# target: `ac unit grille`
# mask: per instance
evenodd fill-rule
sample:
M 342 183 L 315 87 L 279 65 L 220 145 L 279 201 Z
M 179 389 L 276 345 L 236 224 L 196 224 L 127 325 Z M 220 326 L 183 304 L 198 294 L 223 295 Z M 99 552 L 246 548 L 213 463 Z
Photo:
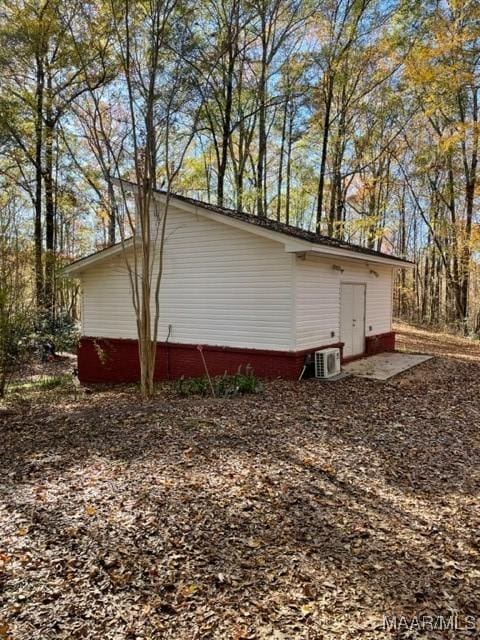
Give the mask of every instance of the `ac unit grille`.
M 336 362 L 335 354 L 331 353 L 329 353 L 326 359 L 327 363 L 327 373 L 333 373 L 335 372 Z
M 327 349 L 315 352 L 315 377 L 320 378 L 328 378 L 340 373 L 340 353 L 339 349 Z

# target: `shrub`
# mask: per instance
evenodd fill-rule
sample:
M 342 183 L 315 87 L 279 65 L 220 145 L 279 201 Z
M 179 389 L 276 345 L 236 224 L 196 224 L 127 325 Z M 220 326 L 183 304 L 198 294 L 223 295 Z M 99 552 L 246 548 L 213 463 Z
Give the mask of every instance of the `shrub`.
M 186 379 L 183 377 L 176 382 L 175 388 L 178 394 L 182 396 L 199 395 L 207 395 L 210 390 L 209 384 L 207 378 L 194 378 Z
M 29 354 L 29 338 L 33 325 L 33 307 L 32 303 L 33 277 L 31 266 L 32 253 L 30 243 L 22 236 L 20 224 L 21 217 L 16 200 L 7 189 L 1 189 L 0 194 L 0 354 L 0 398 L 4 395 L 8 384 L 16 372 L 20 370 Z
M 4 396 L 6 391 L 7 386 L 14 373 L 20 369 L 22 365 L 26 362 L 30 354 L 30 347 L 28 337 L 32 327 L 31 319 L 27 311 L 22 308 L 13 308 L 3 302 L 6 293 L 0 289 L 0 398 Z
M 258 379 L 248 366 L 244 374 L 240 369 L 233 375 L 225 373 L 223 376 L 219 376 L 211 379 L 212 384 L 215 396 L 226 397 L 251 393 L 257 393 L 260 389 L 260 385 Z M 192 378 L 186 379 L 183 377 L 177 381 L 175 388 L 176 392 L 182 396 L 200 395 L 204 396 L 211 395 L 212 391 L 209 380 L 206 376 L 201 378 Z
M 39 346 L 45 343 L 49 342 L 53 343 L 57 352 L 62 351 L 72 352 L 75 351 L 79 336 L 79 330 L 76 321 L 66 311 L 59 311 L 54 315 L 47 311 L 39 315 L 35 323 L 35 332 L 31 339 Z

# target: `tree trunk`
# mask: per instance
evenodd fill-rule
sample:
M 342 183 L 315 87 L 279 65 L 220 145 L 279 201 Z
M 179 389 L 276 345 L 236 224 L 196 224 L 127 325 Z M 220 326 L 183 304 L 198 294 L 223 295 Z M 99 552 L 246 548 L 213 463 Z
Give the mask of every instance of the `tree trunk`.
M 224 187 L 228 158 L 228 154 L 230 143 L 233 97 L 233 83 L 235 59 L 231 47 L 234 46 L 230 42 L 229 60 L 227 70 L 227 75 L 225 87 L 225 111 L 223 119 L 222 133 L 221 150 L 218 174 L 217 197 L 217 202 L 219 206 L 224 206 Z
M 42 255 L 42 164 L 43 136 L 43 114 L 44 92 L 44 62 L 41 55 L 36 55 L 36 105 L 35 128 L 35 213 L 34 234 L 35 256 L 35 272 L 36 304 L 39 309 L 43 307 L 44 299 L 44 285 Z
M 459 306 L 455 300 L 461 300 L 460 287 L 459 254 L 457 223 L 455 195 L 455 182 L 452 158 L 449 154 L 448 161 L 448 208 L 450 212 L 451 222 L 451 245 L 451 260 L 452 278 L 447 280 L 447 288 L 450 292 L 450 296 L 453 303 L 447 310 L 447 321 L 461 320 Z
M 45 304 L 47 309 L 54 314 L 55 308 L 54 294 L 55 266 L 55 254 L 54 239 L 55 217 L 54 190 L 53 167 L 53 151 L 54 131 L 55 123 L 53 118 L 51 101 L 52 97 L 51 75 L 47 72 L 47 93 L 45 127 L 45 167 L 44 174 L 45 196 Z
M 286 224 L 290 224 L 291 194 L 291 166 L 292 144 L 293 144 L 292 139 L 294 112 L 292 111 L 289 115 L 288 135 L 287 140 L 287 156 L 286 179 L 286 197 L 285 220 Z
M 406 259 L 406 228 L 405 201 L 406 189 L 404 184 L 402 191 L 400 207 L 399 232 L 399 256 Z M 400 269 L 399 298 L 398 310 L 401 317 L 405 317 L 406 313 L 406 269 Z
M 266 137 L 266 84 L 267 62 L 267 43 L 265 39 L 265 24 L 262 33 L 262 53 L 260 78 L 258 90 L 259 102 L 258 116 L 259 120 L 258 147 L 256 186 L 257 194 L 256 203 L 257 201 L 257 216 L 266 217 L 267 213 L 264 206 L 264 182 L 265 178 L 264 174 L 266 162 L 266 148 L 267 144 Z
M 425 254 L 425 258 L 423 280 L 423 286 L 421 308 L 421 315 L 422 321 L 426 319 L 428 315 L 428 294 L 430 282 L 429 256 L 431 244 L 429 236 L 428 242 L 428 246 Z
M 288 104 L 288 97 L 285 101 L 283 114 L 281 136 L 281 142 L 279 158 L 278 176 L 277 183 L 277 198 L 276 217 L 279 222 L 281 218 L 282 192 L 283 172 L 283 162 L 285 146 L 285 140 L 287 124 Z
M 460 290 L 461 308 L 463 316 L 461 319 L 464 325 L 464 329 L 466 329 L 466 323 L 468 315 L 468 311 L 469 301 L 468 297 L 470 277 L 471 248 L 470 246 L 472 231 L 472 224 L 474 207 L 475 191 L 475 180 L 469 180 L 466 185 L 466 212 L 465 239 L 461 257 L 462 274 Z
M 320 234 L 322 221 L 326 171 L 327 163 L 327 156 L 330 127 L 331 110 L 333 95 L 333 76 L 329 73 L 326 90 L 327 89 L 323 130 L 323 136 L 321 156 L 320 172 L 318 185 L 317 200 L 316 232 Z
M 461 256 L 461 272 L 460 303 L 463 316 L 462 321 L 464 331 L 467 331 L 467 320 L 469 308 L 469 294 L 472 227 L 477 179 L 478 151 L 479 134 L 478 127 L 478 89 L 474 87 L 472 97 L 472 109 L 473 133 L 472 148 L 470 160 L 467 157 L 467 146 L 463 140 L 462 144 L 463 158 L 465 170 L 465 203 L 466 215 L 464 244 Z M 462 121 L 465 121 L 464 113 L 461 111 Z M 462 105 L 460 97 L 460 107 Z
M 329 234 L 338 238 L 342 238 L 342 179 L 341 170 L 345 147 L 346 111 L 346 85 L 344 81 L 342 88 L 340 104 L 340 113 L 334 148 L 332 174 L 332 184 L 330 196 L 329 227 Z
M 108 222 L 108 244 L 111 245 L 115 244 L 116 238 L 116 220 L 118 216 L 118 208 L 117 208 L 115 196 L 111 180 L 108 180 L 108 199 L 109 203 Z

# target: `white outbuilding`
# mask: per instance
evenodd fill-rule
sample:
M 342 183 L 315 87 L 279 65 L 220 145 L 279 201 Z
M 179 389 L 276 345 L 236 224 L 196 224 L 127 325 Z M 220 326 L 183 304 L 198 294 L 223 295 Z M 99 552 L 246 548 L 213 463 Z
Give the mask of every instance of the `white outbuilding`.
M 211 375 L 237 371 L 239 367 L 250 366 L 259 376 L 297 378 L 312 353 L 331 347 L 340 349 L 342 361 L 394 349 L 395 336 L 392 330 L 392 295 L 394 269 L 413 267 L 411 263 L 397 257 L 320 235 L 268 219 L 208 204 L 187 197 L 171 196 L 166 223 L 163 276 L 160 291 L 160 316 L 156 371 L 156 378 L 194 377 L 205 374 L 205 364 Z M 79 375 L 82 382 L 127 382 L 139 379 L 136 325 L 125 258 L 130 250 L 127 243 L 114 246 L 76 261 L 64 269 L 65 274 L 80 279 L 82 292 L 82 336 L 79 349 Z M 165 193 L 156 192 L 160 209 L 165 201 Z

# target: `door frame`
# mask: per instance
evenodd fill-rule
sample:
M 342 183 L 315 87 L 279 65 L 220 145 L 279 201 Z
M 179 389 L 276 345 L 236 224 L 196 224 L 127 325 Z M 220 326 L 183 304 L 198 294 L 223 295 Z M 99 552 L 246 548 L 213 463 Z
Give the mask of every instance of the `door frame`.
M 342 317 L 341 319 L 342 305 L 342 285 L 353 285 L 362 286 L 364 290 L 363 301 L 363 311 L 364 309 L 363 318 L 363 351 L 360 353 L 350 355 L 342 358 L 344 360 L 350 360 L 359 358 L 365 355 L 366 351 L 366 313 L 367 291 L 367 283 L 365 282 L 351 281 L 340 281 L 339 302 L 339 327 L 340 341 L 343 342 L 341 333 Z

